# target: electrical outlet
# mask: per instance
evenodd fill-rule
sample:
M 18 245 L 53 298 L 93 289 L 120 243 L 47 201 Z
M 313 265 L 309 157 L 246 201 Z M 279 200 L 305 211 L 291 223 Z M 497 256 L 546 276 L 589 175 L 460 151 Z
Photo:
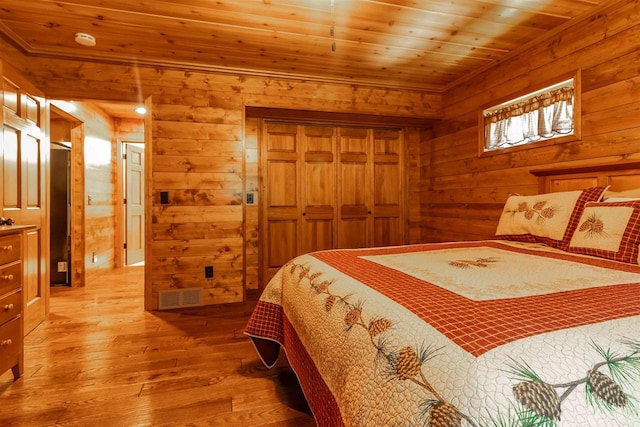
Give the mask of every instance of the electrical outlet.
M 214 277 L 214 270 L 213 266 L 205 266 L 204 269 L 205 278 L 207 278 L 209 279 Z
M 93 252 L 92 255 L 92 263 L 97 263 L 98 261 L 97 253 L 95 252 Z
M 57 263 L 57 272 L 67 272 L 67 267 L 68 269 L 67 262 L 63 261 Z

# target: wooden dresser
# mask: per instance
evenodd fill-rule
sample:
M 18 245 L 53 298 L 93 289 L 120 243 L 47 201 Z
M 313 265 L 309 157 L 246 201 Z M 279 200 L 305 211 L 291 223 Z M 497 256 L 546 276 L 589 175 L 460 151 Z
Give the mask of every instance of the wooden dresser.
M 0 374 L 11 368 L 15 381 L 23 374 L 23 335 L 23 298 L 22 287 L 24 271 L 23 260 L 23 232 L 32 228 L 31 226 L 0 226 Z

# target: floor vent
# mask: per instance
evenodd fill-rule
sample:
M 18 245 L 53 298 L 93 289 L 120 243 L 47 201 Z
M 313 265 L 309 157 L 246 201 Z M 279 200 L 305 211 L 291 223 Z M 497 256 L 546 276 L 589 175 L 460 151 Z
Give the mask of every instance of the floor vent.
M 167 309 L 171 309 L 189 307 L 194 307 L 203 305 L 202 300 L 203 292 L 203 288 L 190 288 L 186 289 L 164 290 L 159 291 L 159 310 Z

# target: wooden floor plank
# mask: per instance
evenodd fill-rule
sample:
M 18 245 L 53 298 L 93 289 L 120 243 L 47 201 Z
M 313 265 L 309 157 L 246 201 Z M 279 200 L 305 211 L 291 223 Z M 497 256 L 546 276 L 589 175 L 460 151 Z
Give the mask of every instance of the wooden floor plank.
M 93 280 L 84 288 L 54 287 L 51 293 L 51 315 L 25 338 L 25 374 L 14 383 L 10 370 L 0 375 L 0 400 L 4 407 L 0 414 L 0 425 L 59 426 L 180 426 L 184 425 L 233 426 L 316 426 L 302 393 L 285 357 L 271 371 L 264 367 L 243 331 L 254 304 L 250 303 L 147 313 L 143 308 L 143 266 L 122 268 Z

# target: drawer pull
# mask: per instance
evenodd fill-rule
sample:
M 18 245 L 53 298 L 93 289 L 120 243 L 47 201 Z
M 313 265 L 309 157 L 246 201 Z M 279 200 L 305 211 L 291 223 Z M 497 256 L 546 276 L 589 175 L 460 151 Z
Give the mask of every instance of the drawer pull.
M 10 339 L 5 339 L 7 340 L 3 340 L 0 344 L 1 346 L 6 347 L 11 345 L 12 344 L 12 340 Z
M 14 308 L 14 304 L 13 303 L 9 303 L 11 304 L 8 304 L 4 306 L 4 310 L 7 311 L 12 310 Z
M 13 274 L 8 274 L 10 275 L 3 275 L 2 278 L 3 280 L 8 281 L 12 281 L 14 278 Z
M 2 249 L 4 252 L 8 252 L 13 250 L 13 246 L 11 245 L 5 245 L 7 246 L 3 246 Z

